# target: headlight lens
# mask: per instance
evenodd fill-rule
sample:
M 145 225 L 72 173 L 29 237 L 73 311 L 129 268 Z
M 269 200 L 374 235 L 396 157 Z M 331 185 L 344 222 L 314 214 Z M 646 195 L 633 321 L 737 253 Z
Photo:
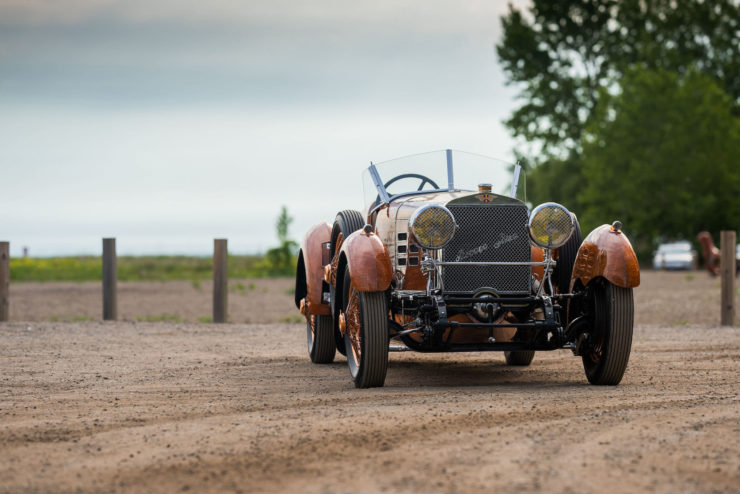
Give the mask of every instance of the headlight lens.
M 453 238 L 456 229 L 456 225 L 452 214 L 447 208 L 437 205 L 430 205 L 418 209 L 412 216 L 410 220 L 409 227 L 411 234 L 416 242 L 425 249 L 439 249 L 443 247 Z
M 559 204 L 550 202 L 539 205 L 532 212 L 529 219 L 529 230 L 532 241 L 537 245 L 543 248 L 552 249 L 558 248 L 566 243 L 574 231 L 574 222 L 571 213 L 563 206 Z

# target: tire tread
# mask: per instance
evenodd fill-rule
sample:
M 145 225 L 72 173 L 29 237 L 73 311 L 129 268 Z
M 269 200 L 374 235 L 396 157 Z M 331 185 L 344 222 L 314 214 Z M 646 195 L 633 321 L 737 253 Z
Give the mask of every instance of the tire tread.
M 358 230 L 362 229 L 365 224 L 365 219 L 359 211 L 355 210 L 343 210 L 338 212 L 335 220 L 335 224 L 341 220 L 340 227 L 344 239 L 346 239 L 348 235 Z
M 519 351 L 508 351 L 504 352 L 507 365 L 518 366 L 529 366 L 534 358 L 535 352 L 534 350 L 521 350 Z
M 631 351 L 633 331 L 634 309 L 634 303 L 632 289 L 615 286 L 606 281 L 606 285 L 604 294 L 605 307 L 608 312 L 606 317 L 607 331 L 605 346 L 602 356 L 602 361 L 590 371 L 586 369 L 587 378 L 591 384 L 600 385 L 617 385 L 622 379 L 627 367 Z M 584 362 L 588 357 L 584 355 Z
M 559 293 L 568 293 L 570 290 L 570 284 L 573 268 L 578 251 L 582 242 L 582 234 L 578 220 L 575 214 L 573 214 L 575 227 L 570 239 L 563 246 L 558 249 L 558 261 L 553 273 Z
M 362 353 L 363 363 L 355 380 L 356 388 L 382 387 L 387 373 L 388 359 L 387 300 L 384 292 L 359 292 L 361 319 L 363 327 L 364 348 Z
M 309 354 L 312 362 L 319 364 L 331 363 L 335 359 L 336 345 L 333 330 L 333 324 L 331 316 L 321 315 L 316 315 L 313 343 L 313 351 L 309 350 Z M 306 330 L 310 332 L 310 326 Z

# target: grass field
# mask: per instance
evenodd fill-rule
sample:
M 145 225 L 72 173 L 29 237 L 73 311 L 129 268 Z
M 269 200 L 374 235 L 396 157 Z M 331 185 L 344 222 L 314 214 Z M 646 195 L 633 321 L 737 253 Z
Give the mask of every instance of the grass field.
M 123 257 L 118 257 L 118 280 L 123 281 L 141 281 L 202 280 L 212 278 L 212 257 L 171 256 Z M 81 257 L 29 258 L 16 258 L 10 260 L 11 281 L 96 281 L 102 279 L 102 261 L 100 257 L 87 256 Z M 293 269 L 273 270 L 262 256 L 229 256 L 229 278 L 262 278 L 293 275 Z

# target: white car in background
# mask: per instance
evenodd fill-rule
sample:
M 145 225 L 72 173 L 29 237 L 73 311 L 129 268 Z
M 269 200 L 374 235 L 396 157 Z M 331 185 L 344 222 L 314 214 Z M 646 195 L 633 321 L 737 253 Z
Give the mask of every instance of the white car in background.
M 689 241 L 679 241 L 677 242 L 660 244 L 654 255 L 653 262 L 654 269 L 689 270 L 697 268 L 697 254 Z

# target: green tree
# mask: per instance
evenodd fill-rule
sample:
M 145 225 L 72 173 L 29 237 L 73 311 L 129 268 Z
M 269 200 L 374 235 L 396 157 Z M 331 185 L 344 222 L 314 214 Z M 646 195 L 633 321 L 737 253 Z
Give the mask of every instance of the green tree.
M 565 206 L 570 210 L 579 213 L 584 206 L 580 201 L 580 192 L 584 184 L 584 179 L 582 175 L 582 160 L 580 154 L 571 153 L 564 159 L 552 158 L 539 164 L 534 170 L 528 172 L 527 179 L 528 200 L 535 204 L 547 201 L 557 202 Z
M 590 124 L 585 130 L 583 144 L 583 176 L 585 180 L 579 199 L 585 208 L 580 220 L 588 230 L 604 222 L 620 219 L 634 241 L 639 254 L 648 255 L 660 238 L 694 238 L 701 229 L 716 232 L 722 229 L 740 230 L 740 120 L 731 113 L 732 99 L 711 78 L 696 72 L 689 72 L 683 77 L 663 69 L 653 70 L 637 67 L 626 73 L 620 83 L 622 89 L 619 95 L 608 95 L 604 90 Z
M 682 75 L 694 69 L 711 77 L 730 95 L 730 102 L 736 114 L 740 108 L 740 56 L 738 32 L 740 28 L 740 4 L 733 0 L 534 0 L 526 13 L 510 5 L 508 14 L 502 17 L 503 37 L 495 49 L 509 82 L 522 88 L 519 96 L 523 103 L 505 123 L 514 134 L 538 145 L 542 153 L 536 164 L 555 157 L 568 161 L 573 153 L 580 154 L 582 136 L 605 88 L 615 88 L 626 71 L 638 63 L 650 69 L 662 68 Z
M 588 205 L 581 202 L 578 192 L 585 184 L 583 150 L 584 134 L 594 118 L 601 99 L 618 93 L 624 75 L 635 65 L 654 70 L 663 69 L 681 76 L 697 71 L 713 80 L 729 97 L 727 103 L 734 115 L 740 115 L 740 56 L 738 32 L 740 28 L 740 4 L 735 0 L 534 0 L 526 10 L 510 6 L 507 14 L 502 17 L 503 37 L 495 49 L 509 83 L 520 88 L 519 98 L 521 104 L 505 123 L 514 135 L 527 143 L 526 153 L 532 170 L 528 173 L 528 198 L 535 203 L 554 200 L 581 214 Z
M 289 238 L 289 226 L 293 222 L 293 218 L 289 215 L 286 207 L 282 205 L 281 210 L 276 222 L 276 231 L 279 243 L 278 246 L 270 249 L 266 252 L 264 261 L 260 264 L 259 268 L 264 269 L 269 276 L 289 276 L 295 273 L 297 243 Z
M 289 216 L 286 206 L 282 206 L 280 214 L 276 222 L 276 230 L 279 242 L 283 245 L 287 243 L 296 244 L 292 241 L 288 238 L 288 233 L 290 225 L 293 221 L 293 218 Z

